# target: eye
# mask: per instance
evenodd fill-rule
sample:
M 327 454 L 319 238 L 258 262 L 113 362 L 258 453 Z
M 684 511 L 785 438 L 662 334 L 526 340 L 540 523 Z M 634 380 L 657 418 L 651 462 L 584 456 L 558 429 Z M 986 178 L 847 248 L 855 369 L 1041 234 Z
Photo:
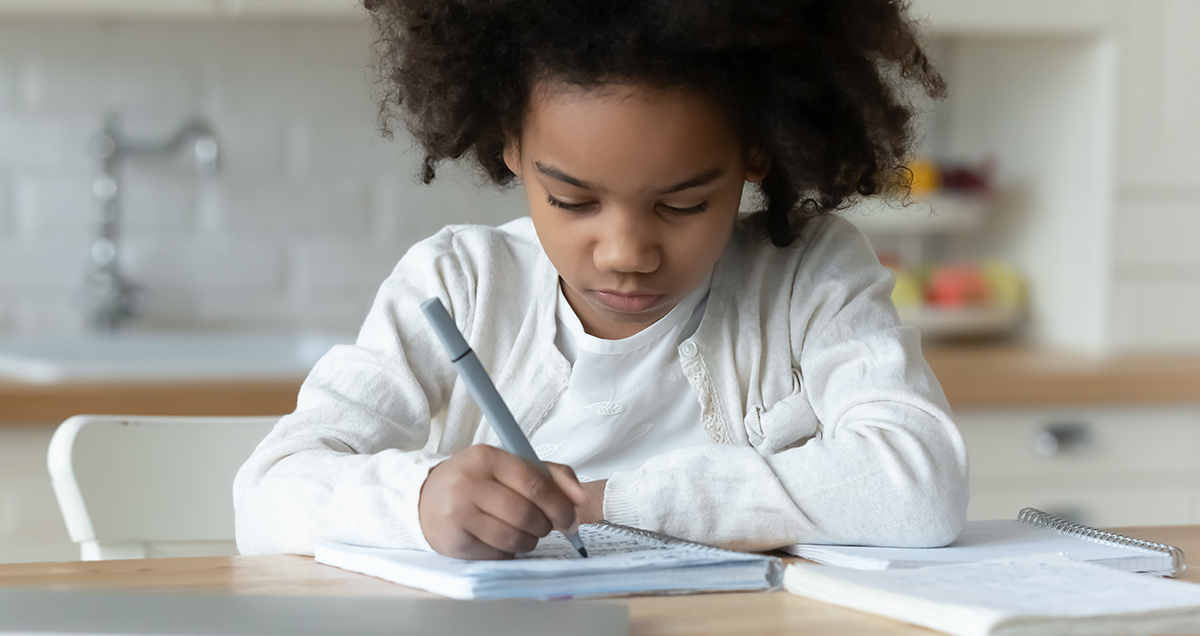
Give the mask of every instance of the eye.
M 569 211 L 579 211 L 591 205 L 591 203 L 567 203 L 559 200 L 548 194 L 547 199 L 548 204 L 554 207 Z
M 704 201 L 695 206 L 685 208 L 681 208 L 664 205 L 662 206 L 672 213 L 683 215 L 689 215 L 703 213 L 707 208 L 707 201 Z

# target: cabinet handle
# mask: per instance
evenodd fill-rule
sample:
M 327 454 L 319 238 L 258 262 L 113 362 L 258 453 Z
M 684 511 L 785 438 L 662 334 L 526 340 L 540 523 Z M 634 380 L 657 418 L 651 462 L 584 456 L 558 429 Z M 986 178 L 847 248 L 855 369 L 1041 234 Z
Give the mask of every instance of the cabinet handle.
M 1092 441 L 1092 434 L 1090 428 L 1086 424 L 1076 423 L 1058 423 L 1045 426 L 1038 432 L 1033 441 L 1033 448 L 1036 453 L 1045 457 L 1053 457 L 1079 450 L 1090 445 Z

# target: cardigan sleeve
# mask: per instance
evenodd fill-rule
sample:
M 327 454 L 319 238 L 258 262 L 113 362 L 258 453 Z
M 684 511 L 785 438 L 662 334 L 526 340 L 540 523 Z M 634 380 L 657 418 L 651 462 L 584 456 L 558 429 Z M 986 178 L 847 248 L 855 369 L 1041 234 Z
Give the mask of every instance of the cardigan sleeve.
M 844 221 L 834 219 L 807 244 L 787 305 L 792 371 L 803 387 L 798 394 L 780 401 L 762 423 L 778 450 L 764 454 L 750 445 L 714 444 L 687 448 L 655 457 L 635 471 L 613 474 L 605 491 L 605 515 L 611 520 L 736 549 L 763 550 L 799 542 L 926 547 L 945 545 L 955 538 L 965 523 L 968 496 L 966 452 L 940 387 L 921 354 L 919 335 L 914 328 L 900 326 L 890 299 L 893 275 L 879 264 L 867 241 Z M 763 316 L 763 331 L 773 329 L 769 316 Z
M 336 346 L 318 362 L 300 389 L 296 411 L 282 418 L 239 471 L 233 487 L 237 544 L 243 554 L 276 553 L 312 554 L 315 542 L 324 539 L 367 545 L 429 549 L 418 522 L 417 503 L 428 470 L 446 457 L 424 451 L 434 417 L 445 408 L 456 376 L 419 309 L 419 302 L 438 295 L 462 328 L 471 318 L 471 273 L 456 260 L 454 232 L 449 228 L 411 248 L 379 291 L 354 346 Z

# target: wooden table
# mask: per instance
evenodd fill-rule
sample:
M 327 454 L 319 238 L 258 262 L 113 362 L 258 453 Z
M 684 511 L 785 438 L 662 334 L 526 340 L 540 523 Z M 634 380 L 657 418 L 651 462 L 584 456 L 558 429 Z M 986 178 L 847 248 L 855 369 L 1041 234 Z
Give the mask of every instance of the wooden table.
M 424 592 L 315 563 L 311 558 L 287 555 L 208 558 L 193 558 L 0 565 L 0 586 L 49 586 L 57 588 L 134 588 L 188 590 L 222 593 L 311 596 L 432 596 Z M 834 607 L 781 592 L 770 594 L 712 594 L 681 597 L 648 597 L 611 600 L 630 607 L 630 635 L 801 635 L 805 634 L 874 635 L 931 634 L 929 630 L 870 615 Z M 1126 528 L 1116 530 L 1142 539 L 1173 544 L 1189 553 L 1195 566 L 1179 578 L 1200 584 L 1200 526 Z

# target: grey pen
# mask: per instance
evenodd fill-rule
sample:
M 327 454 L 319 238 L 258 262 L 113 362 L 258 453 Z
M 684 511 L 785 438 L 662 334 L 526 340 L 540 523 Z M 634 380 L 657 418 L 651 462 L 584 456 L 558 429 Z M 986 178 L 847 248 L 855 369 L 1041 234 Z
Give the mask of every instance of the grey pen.
M 445 347 L 455 368 L 475 400 L 500 438 L 505 450 L 528 461 L 547 477 L 551 477 L 550 471 L 538 457 L 477 357 L 470 348 L 442 303 L 438 298 L 432 298 L 421 303 L 421 308 L 439 338 Z M 585 558 L 589 555 L 577 532 L 563 531 L 564 535 L 575 549 Z

